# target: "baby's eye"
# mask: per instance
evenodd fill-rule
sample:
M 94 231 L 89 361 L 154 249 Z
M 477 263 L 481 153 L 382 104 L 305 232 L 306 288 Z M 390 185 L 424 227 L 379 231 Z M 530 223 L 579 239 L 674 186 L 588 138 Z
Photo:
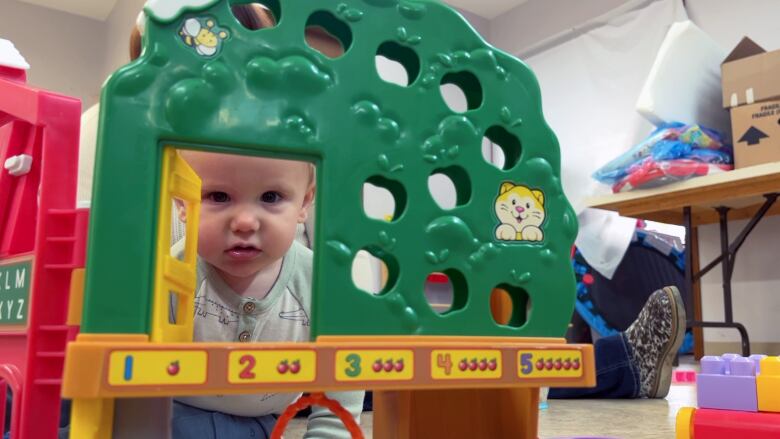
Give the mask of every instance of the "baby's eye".
M 530 203 L 526 203 L 526 208 L 530 208 Z
M 282 197 L 278 192 L 273 191 L 269 191 L 262 194 L 261 197 L 262 202 L 267 203 L 275 203 L 280 201 Z
M 224 203 L 230 201 L 230 199 L 229 195 L 224 192 L 211 192 L 207 194 L 205 198 L 210 201 L 216 203 Z
M 512 205 L 516 205 L 516 203 L 517 205 L 516 200 L 512 199 Z

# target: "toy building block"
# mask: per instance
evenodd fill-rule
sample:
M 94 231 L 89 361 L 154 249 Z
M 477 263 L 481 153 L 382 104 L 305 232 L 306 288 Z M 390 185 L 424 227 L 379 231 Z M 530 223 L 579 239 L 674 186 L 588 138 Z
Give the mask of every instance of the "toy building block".
M 695 384 L 696 380 L 696 371 L 692 370 L 675 370 L 673 377 L 673 384 Z
M 731 439 L 738 438 L 761 439 L 775 439 L 780 437 L 780 414 L 774 413 L 749 412 L 705 409 L 696 409 L 693 416 L 693 439 Z
M 761 359 L 760 366 L 760 373 L 757 379 L 757 387 L 758 409 L 763 412 L 780 412 L 780 357 L 776 356 L 772 356 Z
M 756 412 L 758 408 L 756 389 L 756 371 L 757 365 L 755 360 L 734 354 L 726 354 L 720 357 L 714 356 L 704 356 L 701 361 L 701 371 L 697 378 L 697 400 L 700 408 L 747 411 Z

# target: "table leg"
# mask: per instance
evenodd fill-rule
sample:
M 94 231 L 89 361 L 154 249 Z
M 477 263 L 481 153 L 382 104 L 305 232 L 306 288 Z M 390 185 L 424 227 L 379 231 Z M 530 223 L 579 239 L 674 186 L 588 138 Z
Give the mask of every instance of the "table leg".
M 685 273 L 686 285 L 689 291 L 686 297 L 686 310 L 688 318 L 688 326 L 694 328 L 710 327 L 715 328 L 733 328 L 739 331 L 741 340 L 742 352 L 744 356 L 750 356 L 750 348 L 748 332 L 742 323 L 734 322 L 733 316 L 732 293 L 732 277 L 737 253 L 748 236 L 776 201 L 780 194 L 776 193 L 764 194 L 766 200 L 733 242 L 729 243 L 728 224 L 728 207 L 718 207 L 721 248 L 721 254 L 703 269 L 698 270 L 698 264 L 694 265 L 694 251 L 698 251 L 693 240 L 695 234 L 692 223 L 691 208 L 686 206 L 683 210 L 684 224 L 686 231 L 686 268 Z M 722 268 L 722 279 L 724 310 L 724 322 L 708 322 L 700 321 L 700 314 L 691 314 L 693 307 L 694 287 L 703 275 L 720 263 Z M 695 352 L 698 359 L 700 352 L 697 348 Z

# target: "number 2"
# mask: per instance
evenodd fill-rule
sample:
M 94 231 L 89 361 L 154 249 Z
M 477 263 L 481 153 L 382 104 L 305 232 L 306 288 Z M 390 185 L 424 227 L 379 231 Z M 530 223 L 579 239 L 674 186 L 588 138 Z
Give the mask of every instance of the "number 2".
M 246 364 L 246 365 L 239 375 L 239 379 L 254 379 L 256 374 L 252 371 L 256 363 L 256 359 L 251 355 L 243 355 L 239 360 L 239 364 L 242 365 Z
M 345 374 L 349 377 L 353 378 L 359 376 L 361 373 L 361 357 L 356 354 L 351 354 L 346 357 L 346 361 L 348 362 L 350 367 L 345 370 Z

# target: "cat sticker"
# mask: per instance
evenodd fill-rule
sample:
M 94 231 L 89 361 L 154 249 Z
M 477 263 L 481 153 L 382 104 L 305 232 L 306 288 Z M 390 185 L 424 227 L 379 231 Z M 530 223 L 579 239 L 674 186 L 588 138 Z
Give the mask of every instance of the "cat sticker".
M 541 227 L 545 220 L 544 195 L 542 191 L 505 181 L 501 186 L 495 202 L 495 213 L 500 223 L 495 230 L 496 239 L 503 241 L 542 241 L 545 236 Z
M 220 51 L 223 41 L 229 37 L 228 31 L 220 28 L 216 25 L 216 21 L 209 16 L 204 18 L 190 18 L 184 21 L 179 33 L 182 40 L 186 45 L 194 49 L 198 55 L 205 57 L 213 57 Z

